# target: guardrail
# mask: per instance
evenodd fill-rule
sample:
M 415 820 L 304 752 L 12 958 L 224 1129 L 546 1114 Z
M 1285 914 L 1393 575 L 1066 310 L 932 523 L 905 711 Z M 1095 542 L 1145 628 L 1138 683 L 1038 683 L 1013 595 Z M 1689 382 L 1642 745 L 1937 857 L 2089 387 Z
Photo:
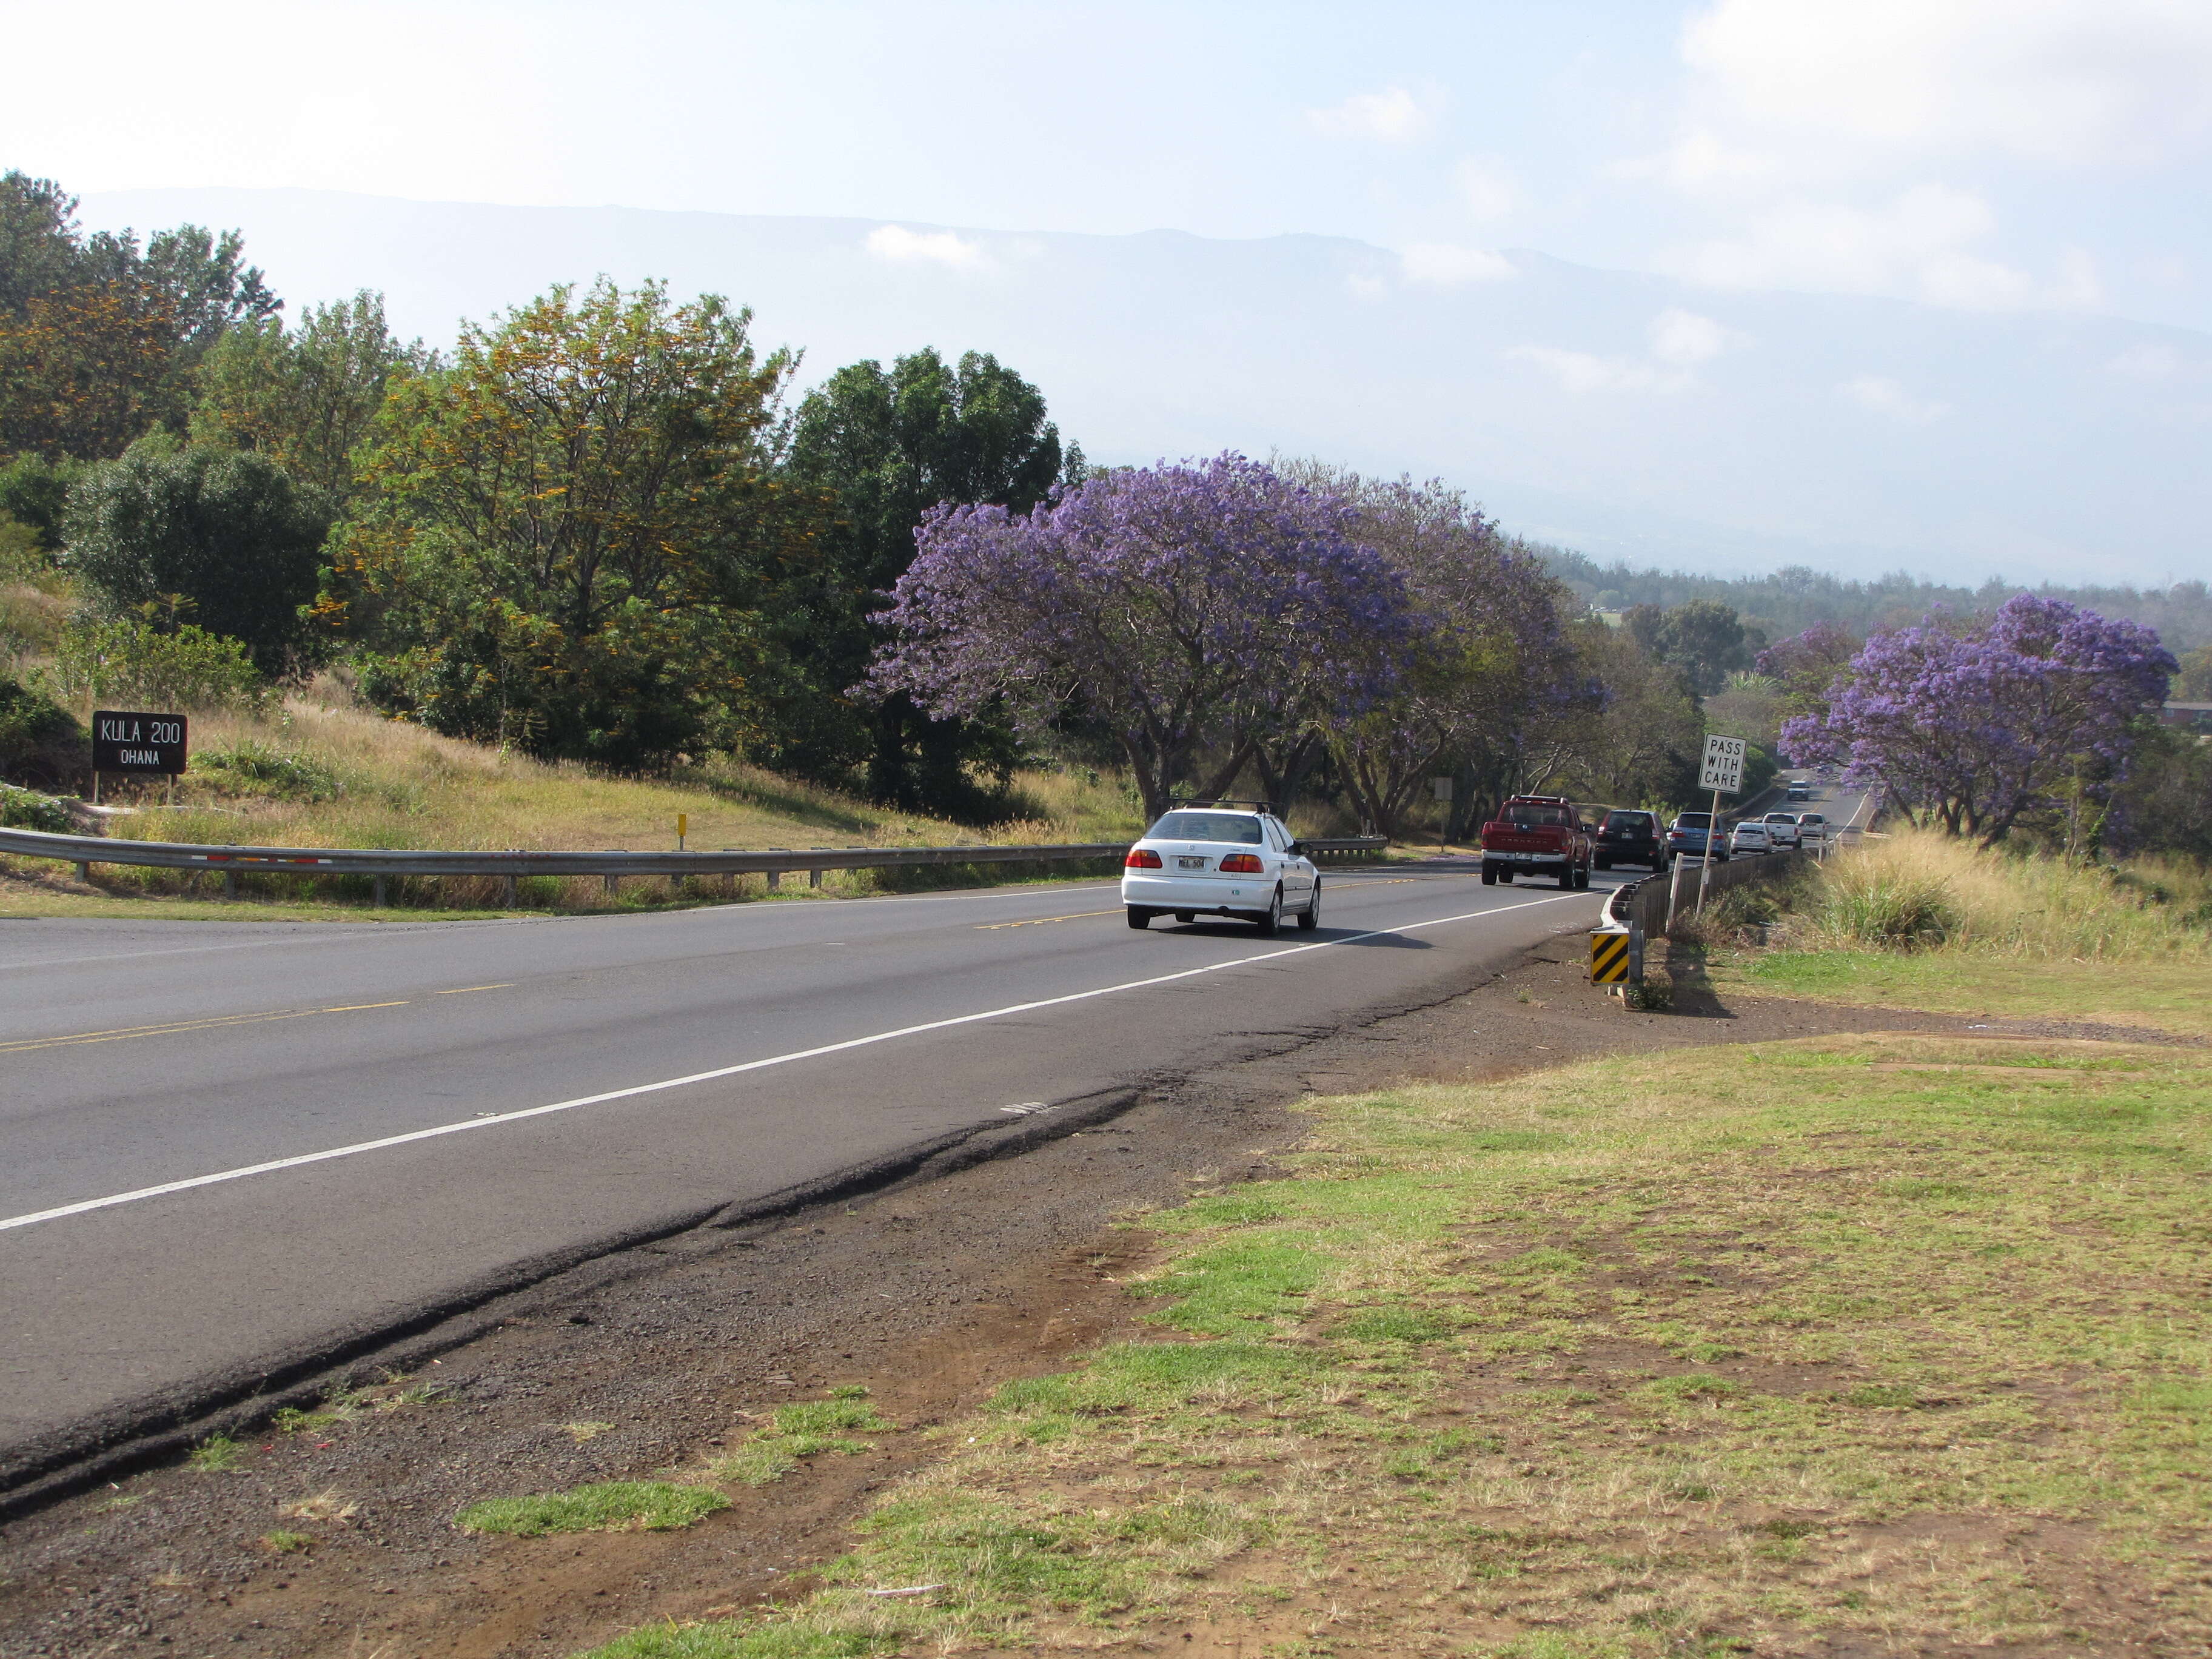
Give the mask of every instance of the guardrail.
M 636 875 L 696 876 L 763 873 L 773 890 L 783 873 L 805 871 L 815 887 L 826 870 L 1115 860 L 1124 856 L 1130 842 L 1028 845 L 984 844 L 914 848 L 829 848 L 672 852 L 510 850 L 465 852 L 205 845 L 134 841 L 0 829 L 0 853 L 75 863 L 86 880 L 94 865 L 110 864 L 223 873 L 227 894 L 235 895 L 239 874 L 369 875 L 375 883 L 374 901 L 381 906 L 388 877 L 492 876 L 504 878 L 510 903 L 517 879 L 526 875 L 599 875 L 612 892 L 620 877 Z M 1377 853 L 1389 846 L 1383 836 L 1302 840 L 1300 847 L 1317 858 Z

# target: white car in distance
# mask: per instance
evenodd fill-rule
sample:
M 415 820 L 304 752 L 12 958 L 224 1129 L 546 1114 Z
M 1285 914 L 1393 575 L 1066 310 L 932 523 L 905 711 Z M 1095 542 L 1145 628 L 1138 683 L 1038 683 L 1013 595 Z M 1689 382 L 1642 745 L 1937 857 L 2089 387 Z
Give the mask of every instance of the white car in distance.
M 1797 821 L 1801 843 L 1815 843 L 1826 841 L 1829 833 L 1827 823 L 1824 815 L 1817 813 L 1801 814 Z
M 1121 890 L 1130 927 L 1143 929 L 1162 914 L 1188 925 L 1201 915 L 1246 919 L 1272 936 L 1286 913 L 1296 913 L 1301 929 L 1319 927 L 1321 896 L 1318 872 L 1280 821 L 1265 811 L 1188 807 L 1165 812 L 1126 854 Z
M 1731 855 L 1750 854 L 1766 854 L 1773 849 L 1769 824 L 1762 821 L 1747 820 L 1735 826 L 1730 838 L 1729 851 Z

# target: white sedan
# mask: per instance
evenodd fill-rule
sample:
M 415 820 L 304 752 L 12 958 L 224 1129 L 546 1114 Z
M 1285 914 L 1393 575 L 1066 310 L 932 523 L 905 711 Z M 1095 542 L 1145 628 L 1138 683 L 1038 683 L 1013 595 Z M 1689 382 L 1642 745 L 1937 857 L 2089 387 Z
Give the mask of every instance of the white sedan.
M 1266 811 L 1214 807 L 1179 809 L 1165 813 L 1126 854 L 1121 890 L 1130 927 L 1141 929 L 1164 913 L 1187 925 L 1200 915 L 1243 918 L 1256 923 L 1262 933 L 1273 934 L 1286 913 L 1295 913 L 1302 929 L 1319 927 L 1321 895 L 1318 872 L 1280 821 Z
M 1731 855 L 1748 854 L 1765 854 L 1774 849 L 1769 825 L 1761 821 L 1748 820 L 1736 824 L 1730 837 L 1729 848 Z

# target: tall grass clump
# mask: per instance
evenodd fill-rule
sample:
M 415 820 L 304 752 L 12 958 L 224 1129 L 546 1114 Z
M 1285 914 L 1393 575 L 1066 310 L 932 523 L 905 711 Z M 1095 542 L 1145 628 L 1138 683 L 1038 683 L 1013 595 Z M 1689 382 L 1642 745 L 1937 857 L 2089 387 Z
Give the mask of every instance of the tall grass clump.
M 2169 860 L 2118 868 L 2082 864 L 2049 854 L 1984 849 L 1931 830 L 1910 830 L 1867 841 L 1829 860 L 1811 891 L 1799 939 L 1806 944 L 1903 950 L 1941 948 L 2051 959 L 2140 958 L 2212 956 L 2212 881 L 2202 869 Z

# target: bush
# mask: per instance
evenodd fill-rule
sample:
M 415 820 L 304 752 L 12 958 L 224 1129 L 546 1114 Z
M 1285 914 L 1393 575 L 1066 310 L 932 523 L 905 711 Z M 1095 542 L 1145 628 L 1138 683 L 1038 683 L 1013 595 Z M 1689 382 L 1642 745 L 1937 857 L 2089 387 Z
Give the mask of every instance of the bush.
M 75 719 L 52 700 L 12 679 L 0 679 L 0 774 L 16 782 L 44 788 L 73 787 L 89 765 L 86 734 Z
M 75 834 L 76 825 L 62 802 L 50 796 L 0 783 L 0 827 L 27 830 L 58 834 Z
M 147 621 L 133 618 L 104 621 L 82 617 L 70 623 L 56 644 L 50 678 L 61 693 L 72 698 L 138 702 L 165 710 L 254 708 L 265 697 L 265 689 L 244 644 L 188 624 L 166 634 Z
M 1847 860 L 1840 862 L 1829 878 L 1824 896 L 1824 910 L 1831 930 L 1849 942 L 1904 950 L 1940 945 L 1955 930 L 1960 919 L 1948 884 L 1939 878 L 1859 865 Z
M 328 514 L 323 505 L 264 456 L 204 447 L 176 449 L 142 443 L 121 460 L 94 469 L 70 490 L 67 516 L 67 565 L 105 594 L 113 611 L 125 613 L 181 597 L 192 616 L 212 633 L 237 640 L 261 672 L 277 672 L 305 637 L 300 609 L 314 598 Z

